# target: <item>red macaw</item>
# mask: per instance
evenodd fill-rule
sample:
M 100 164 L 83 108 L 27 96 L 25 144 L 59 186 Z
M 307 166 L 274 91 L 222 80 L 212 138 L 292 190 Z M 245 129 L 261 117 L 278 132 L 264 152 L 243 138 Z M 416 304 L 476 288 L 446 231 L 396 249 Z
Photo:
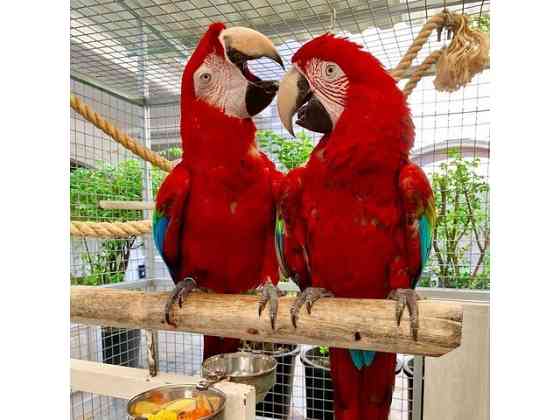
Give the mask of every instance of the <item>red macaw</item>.
M 293 171 L 283 180 L 279 207 L 282 220 L 277 229 L 278 252 L 285 274 L 294 276 L 303 290 L 291 310 L 293 323 L 296 328 L 299 309 L 305 304 L 310 314 L 313 303 L 319 298 L 329 296 L 352 298 L 397 299 L 397 321 L 399 325 L 405 305 L 410 312 L 412 336 L 417 340 L 418 328 L 417 294 L 413 290 L 428 259 L 435 219 L 433 195 L 429 182 L 422 170 L 410 161 L 409 155 L 414 139 L 414 127 L 405 98 L 394 80 L 374 57 L 352 42 L 327 34 L 312 40 L 300 48 L 292 58 L 293 67 L 281 81 L 278 96 L 279 115 L 285 127 L 293 134 L 292 117 L 297 112 L 297 125 L 324 134 L 314 149 L 307 164 Z M 388 418 L 394 385 L 396 354 L 331 348 L 329 353 L 334 391 L 336 420 L 379 420 Z
M 219 293 L 241 293 L 259 287 L 261 291 L 259 314 L 268 301 L 273 329 L 276 314 L 278 293 L 275 286 L 278 280 L 278 268 L 274 248 L 275 203 L 273 197 L 273 183 L 280 175 L 270 160 L 257 149 L 255 138 L 256 127 L 251 117 L 259 113 L 271 103 L 278 89 L 278 83 L 274 81 L 262 81 L 250 72 L 246 61 L 262 57 L 269 57 L 283 66 L 282 61 L 271 41 L 257 31 L 240 27 L 227 28 L 221 23 L 213 23 L 203 36 L 186 65 L 182 78 L 180 131 L 182 141 L 183 157 L 163 182 L 157 194 L 153 225 L 153 234 L 156 246 L 165 261 L 176 287 L 165 308 L 165 317 L 168 324 L 175 325 L 171 318 L 172 307 L 175 302 L 182 306 L 183 298 L 194 289 L 209 290 Z M 204 336 L 204 359 L 216 354 L 237 351 L 239 340 Z

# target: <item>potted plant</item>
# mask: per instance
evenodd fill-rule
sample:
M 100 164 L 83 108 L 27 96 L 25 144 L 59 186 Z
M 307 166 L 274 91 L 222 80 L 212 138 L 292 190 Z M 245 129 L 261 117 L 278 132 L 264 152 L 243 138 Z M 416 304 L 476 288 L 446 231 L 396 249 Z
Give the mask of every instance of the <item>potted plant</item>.
M 98 201 L 102 199 L 135 200 L 143 200 L 143 164 L 137 160 L 132 159 L 122 161 L 116 165 L 101 164 L 96 168 L 75 167 L 71 168 L 70 182 L 71 212 L 72 219 L 88 221 L 96 220 L 109 221 L 139 220 L 143 217 L 140 211 L 100 209 Z M 138 244 L 135 235 L 128 238 L 100 240 L 82 238 L 80 243 L 73 247 L 75 252 L 80 244 L 80 273 L 71 277 L 71 285 L 103 286 L 122 282 L 128 267 L 131 250 L 144 245 Z M 101 327 L 102 361 L 106 363 L 134 367 L 139 366 L 140 354 L 141 329 L 132 330 L 119 328 Z M 156 189 L 163 178 L 162 170 L 153 170 L 152 187 Z
M 290 411 L 296 357 L 300 352 L 300 345 L 268 343 L 244 341 L 242 344 L 242 350 L 258 354 L 265 354 L 273 356 L 278 363 L 276 371 L 276 381 L 273 387 L 267 394 L 262 402 L 257 404 L 256 409 L 257 416 L 262 416 L 267 418 L 282 419 L 287 419 Z

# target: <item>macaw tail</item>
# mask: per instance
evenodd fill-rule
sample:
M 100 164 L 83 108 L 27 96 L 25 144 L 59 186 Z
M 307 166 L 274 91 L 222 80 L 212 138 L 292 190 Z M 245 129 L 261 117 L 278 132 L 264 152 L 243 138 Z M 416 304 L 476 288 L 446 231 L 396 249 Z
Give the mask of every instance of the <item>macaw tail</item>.
M 237 352 L 240 346 L 240 340 L 238 339 L 220 337 L 212 336 L 204 336 L 203 360 L 215 355 L 223 353 L 228 353 Z
M 350 353 L 347 349 L 330 348 L 330 355 L 331 373 L 334 391 L 335 420 L 355 420 L 359 419 L 376 420 L 388 420 L 395 380 L 396 354 L 377 352 L 372 364 L 357 370 Z

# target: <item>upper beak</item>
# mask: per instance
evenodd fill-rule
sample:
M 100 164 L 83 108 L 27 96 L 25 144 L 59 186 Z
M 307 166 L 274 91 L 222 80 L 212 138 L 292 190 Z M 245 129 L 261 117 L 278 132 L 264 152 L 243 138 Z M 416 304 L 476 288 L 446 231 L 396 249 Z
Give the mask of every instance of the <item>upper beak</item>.
M 248 60 L 256 59 L 264 57 L 268 57 L 278 63 L 284 70 L 284 65 L 280 56 L 271 40 L 261 33 L 252 29 L 244 27 L 233 27 L 222 30 L 220 37 L 222 41 L 228 57 L 234 64 L 239 65 Z
M 291 135 L 294 136 L 292 119 L 297 110 L 309 99 L 310 91 L 309 85 L 305 77 L 293 66 L 290 71 L 285 74 L 280 83 L 277 99 L 277 104 L 279 116 L 282 123 Z

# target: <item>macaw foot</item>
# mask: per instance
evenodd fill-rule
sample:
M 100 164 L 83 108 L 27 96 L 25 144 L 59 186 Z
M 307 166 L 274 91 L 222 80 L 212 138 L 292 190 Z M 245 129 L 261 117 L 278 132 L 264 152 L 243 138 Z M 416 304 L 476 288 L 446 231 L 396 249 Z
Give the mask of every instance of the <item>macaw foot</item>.
M 274 330 L 276 322 L 278 309 L 278 298 L 283 296 L 287 293 L 281 291 L 268 279 L 265 284 L 258 290 L 259 298 L 258 309 L 258 313 L 259 319 L 262 312 L 266 306 L 269 301 L 269 314 L 271 322 L 272 330 Z
M 386 298 L 397 301 L 396 310 L 397 325 L 400 325 L 401 320 L 405 305 L 408 309 L 410 317 L 410 322 L 411 332 L 414 340 L 417 341 L 418 337 L 419 322 L 418 317 L 418 308 L 417 301 L 423 299 L 412 289 L 393 289 Z
M 334 297 L 334 294 L 326 289 L 322 288 L 308 287 L 302 292 L 298 295 L 290 311 L 292 323 L 295 329 L 297 326 L 297 321 L 301 307 L 305 304 L 308 314 L 311 314 L 311 309 L 314 303 L 321 298 L 328 297 Z
M 173 303 L 178 303 L 179 307 L 182 308 L 183 300 L 190 292 L 197 288 L 197 283 L 192 277 L 188 277 L 183 280 L 177 283 L 175 289 L 169 297 L 166 304 L 165 309 L 165 319 L 168 324 L 173 326 L 176 328 L 177 326 L 175 322 L 171 320 L 171 311 Z

